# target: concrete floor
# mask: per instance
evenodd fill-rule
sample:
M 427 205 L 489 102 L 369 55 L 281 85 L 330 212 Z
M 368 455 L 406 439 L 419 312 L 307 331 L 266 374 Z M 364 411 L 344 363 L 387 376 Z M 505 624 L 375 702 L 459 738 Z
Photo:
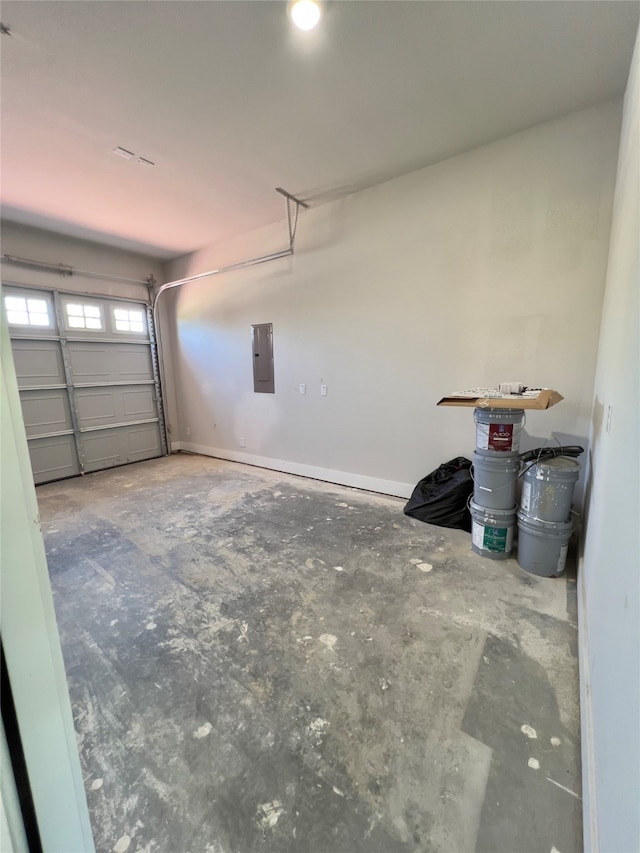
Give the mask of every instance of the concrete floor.
M 436 853 L 574 853 L 581 850 L 579 727 L 575 581 L 533 578 L 511 560 L 497 563 L 472 554 L 469 534 L 425 525 L 402 515 L 403 501 L 208 458 L 182 454 L 40 487 L 38 492 L 52 583 L 97 851 L 179 853 Z

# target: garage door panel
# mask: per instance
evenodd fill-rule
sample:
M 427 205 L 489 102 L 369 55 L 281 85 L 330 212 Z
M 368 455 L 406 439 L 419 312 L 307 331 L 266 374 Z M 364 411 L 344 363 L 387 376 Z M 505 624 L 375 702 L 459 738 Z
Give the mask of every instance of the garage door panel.
M 72 344 L 68 341 L 67 348 L 72 375 L 75 383 L 104 382 L 112 380 L 108 365 L 104 360 L 104 351 L 102 347 L 89 344 Z
M 19 388 L 50 385 L 65 384 L 65 373 L 61 347 L 59 341 L 13 340 L 12 347 L 17 378 Z
M 101 297 L 66 294 L 22 288 L 6 295 L 23 301 L 22 307 L 12 304 L 14 313 L 10 333 L 21 403 L 35 482 L 42 483 L 160 456 L 167 450 L 159 400 L 154 346 L 143 321 L 144 332 L 138 332 L 139 317 L 147 317 L 146 304 Z M 96 328 L 96 304 L 100 314 L 100 328 Z M 56 316 L 62 316 L 65 320 L 58 330 Z M 127 317 L 116 317 L 116 310 Z
M 118 344 L 68 341 L 67 346 L 71 368 L 75 384 L 86 384 L 106 382 L 127 382 L 153 379 L 153 368 L 149 344 Z
M 27 435 L 29 437 L 73 429 L 68 393 L 67 389 L 51 389 L 49 390 L 22 390 L 20 396 L 24 422 Z
M 141 379 L 151 379 L 153 376 L 153 370 L 150 350 L 148 346 L 138 347 L 131 346 L 128 353 L 125 349 L 121 351 L 118 365 L 120 377 L 132 380 Z
M 146 386 L 112 386 L 105 388 L 84 388 L 76 389 L 76 398 L 79 423 L 81 428 L 93 427 L 149 419 L 157 417 L 155 390 L 154 385 Z
M 104 389 L 76 389 L 76 398 L 79 424 L 81 428 L 91 427 L 104 425 L 118 420 L 114 405 L 113 388 Z
M 129 454 L 133 456 L 137 459 L 144 459 L 159 455 L 160 451 L 160 434 L 158 424 L 148 424 L 128 429 Z
M 88 472 L 151 458 L 161 455 L 160 433 L 158 423 L 139 425 L 135 427 L 126 427 L 112 428 L 83 434 L 83 441 L 85 460 L 85 470 Z
M 155 388 L 152 386 L 135 386 L 123 390 L 122 395 L 122 407 L 125 418 L 132 420 L 152 418 L 157 415 Z
M 73 435 L 31 439 L 28 443 L 35 484 L 43 483 L 67 477 L 80 475 L 80 469 Z
M 94 434 L 84 436 L 83 442 L 85 471 L 91 471 L 98 470 L 123 463 L 119 439 L 119 436 L 107 431 L 101 431 Z

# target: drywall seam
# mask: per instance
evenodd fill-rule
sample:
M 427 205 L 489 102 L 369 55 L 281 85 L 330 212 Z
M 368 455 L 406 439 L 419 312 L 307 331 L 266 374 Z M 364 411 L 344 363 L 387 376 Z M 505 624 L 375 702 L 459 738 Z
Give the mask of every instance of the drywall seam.
M 595 765 L 595 758 L 589 665 L 588 623 L 587 617 L 584 562 L 582 556 L 579 560 L 578 579 L 578 628 L 580 703 L 583 812 L 583 848 L 586 853 L 599 853 L 599 845 Z
M 180 448 L 175 447 L 177 443 L 172 443 L 172 449 L 179 449 L 185 451 L 256 466 L 285 473 L 298 475 L 382 494 L 405 498 L 409 498 L 415 485 L 314 466 L 306 464 L 276 459 L 223 449 L 210 447 L 188 442 L 180 442 Z

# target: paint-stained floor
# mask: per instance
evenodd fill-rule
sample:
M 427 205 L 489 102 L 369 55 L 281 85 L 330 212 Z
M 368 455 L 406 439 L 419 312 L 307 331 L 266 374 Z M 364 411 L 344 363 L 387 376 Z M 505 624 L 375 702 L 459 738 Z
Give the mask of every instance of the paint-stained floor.
M 410 853 L 556 853 L 581 851 L 580 763 L 575 582 L 529 577 L 513 560 L 487 561 L 470 552 L 470 535 L 426 525 L 402 515 L 404 501 L 217 460 L 183 454 L 39 487 L 38 498 L 97 853 Z

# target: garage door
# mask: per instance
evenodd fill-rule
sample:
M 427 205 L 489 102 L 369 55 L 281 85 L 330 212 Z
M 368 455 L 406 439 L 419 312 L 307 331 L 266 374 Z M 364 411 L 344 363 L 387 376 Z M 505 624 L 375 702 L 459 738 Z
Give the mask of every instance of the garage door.
M 146 304 L 98 297 L 4 286 L 3 301 L 9 327 L 23 413 L 35 482 L 41 483 L 163 455 L 167 448 L 162 412 L 151 312 Z

